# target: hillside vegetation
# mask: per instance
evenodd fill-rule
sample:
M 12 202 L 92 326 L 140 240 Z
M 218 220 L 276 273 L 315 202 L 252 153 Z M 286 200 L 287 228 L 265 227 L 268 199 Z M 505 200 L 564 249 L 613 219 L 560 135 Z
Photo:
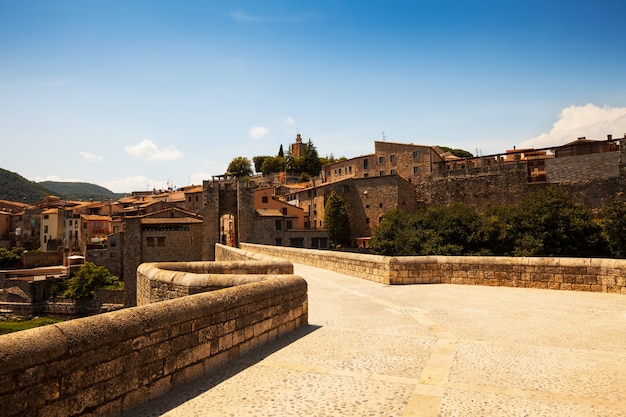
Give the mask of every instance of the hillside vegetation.
M 40 184 L 30 181 L 16 173 L 11 172 L 0 168 L 0 199 L 5 200 L 33 204 L 47 196 L 52 195 L 56 194 Z
M 94 184 L 79 182 L 60 182 L 48 181 L 37 183 L 29 180 L 16 173 L 11 172 L 0 168 L 0 200 L 3 200 L 33 204 L 41 200 L 47 196 L 53 195 L 66 200 L 78 200 L 87 201 L 91 199 L 95 201 L 103 201 L 108 199 L 117 200 L 125 196 L 122 194 L 115 193 L 103 187 Z
M 122 198 L 126 194 L 121 194 L 115 193 L 103 187 L 94 184 L 81 182 L 62 182 L 47 181 L 39 183 L 39 184 L 55 193 L 53 194 L 68 200 L 79 200 L 86 201 L 92 199 L 95 201 L 103 201 L 108 199 L 115 200 Z

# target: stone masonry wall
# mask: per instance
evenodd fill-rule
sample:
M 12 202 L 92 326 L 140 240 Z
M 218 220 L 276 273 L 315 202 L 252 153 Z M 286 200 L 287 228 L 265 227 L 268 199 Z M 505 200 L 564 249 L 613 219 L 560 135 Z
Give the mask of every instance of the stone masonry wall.
M 278 279 L 284 276 L 293 275 L 293 264 L 279 260 L 276 261 L 218 262 L 144 263 L 137 268 L 137 305 L 142 305 L 209 291 L 213 291 L 221 289 L 274 278 Z
M 591 154 L 548 159 L 545 161 L 547 180 L 550 183 L 555 183 L 577 181 L 584 181 L 592 179 L 601 178 L 620 177 L 619 160 L 619 152 L 606 152 L 604 153 Z
M 302 278 L 289 275 L 224 289 L 131 308 L 0 336 L 0 413 L 4 416 L 116 416 L 194 379 L 202 376 L 255 348 L 307 324 L 307 284 Z
M 501 286 L 617 293 L 626 294 L 626 260 L 585 258 L 495 257 L 465 257 L 423 256 L 391 257 L 305 249 L 286 248 L 248 244 L 242 244 L 243 250 L 289 259 L 293 261 L 352 275 L 389 285 L 445 283 L 450 284 Z

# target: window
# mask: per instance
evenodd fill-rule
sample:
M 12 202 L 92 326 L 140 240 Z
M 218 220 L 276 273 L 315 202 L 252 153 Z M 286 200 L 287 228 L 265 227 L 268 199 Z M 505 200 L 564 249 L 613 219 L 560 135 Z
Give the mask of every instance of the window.
M 304 238 L 290 238 L 290 246 L 293 247 L 300 247 L 300 248 L 304 247 Z
M 369 224 L 370 223 L 370 219 L 368 218 L 366 218 L 366 223 Z
M 368 177 L 368 173 L 364 173 L 364 178 Z
M 92 228 L 97 229 L 102 229 L 103 227 L 103 223 L 98 221 L 99 222 L 94 222 Z
M 83 229 L 87 229 L 88 227 L 88 223 L 85 221 L 83 224 Z
M 269 201 L 269 200 L 268 196 L 262 196 L 262 202 L 263 204 L 267 204 Z
M 280 220 L 275 220 L 275 230 L 279 231 L 282 230 L 282 221 Z
M 292 229 L 293 228 L 293 224 L 292 220 L 287 220 L 286 224 L 286 228 L 288 229 Z
M 418 151 L 413 151 L 413 158 L 416 159 L 420 156 L 419 155 Z
M 368 159 L 364 159 L 363 162 L 363 169 L 366 170 L 368 169 Z
M 384 164 L 385 162 L 385 157 L 383 156 L 379 156 L 379 162 L 380 164 Z
M 188 198 L 188 202 L 191 202 L 192 201 L 192 197 L 190 195 Z
M 379 208 L 383 208 L 383 204 L 381 201 L 379 204 Z
M 75 220 L 74 223 L 74 227 L 77 228 L 78 228 L 78 220 Z
M 340 167 L 338 170 L 338 174 L 341 175 L 342 171 L 342 170 Z
M 164 245 L 165 247 L 165 237 L 158 237 L 157 240 L 157 246 L 163 247 Z
M 379 176 L 384 176 L 385 175 L 385 171 L 380 171 L 379 174 Z
M 285 207 L 284 206 L 281 210 L 281 211 L 283 215 L 287 215 L 288 213 L 288 209 Z
M 390 162 L 395 162 L 396 158 L 396 156 L 394 155 L 390 155 Z
M 413 174 L 418 174 L 419 172 L 419 166 L 414 166 L 413 169 Z
M 154 247 L 155 245 L 155 238 L 153 237 L 147 237 L 146 242 L 147 247 Z
M 390 172 L 391 175 L 396 175 L 396 170 L 394 169 L 393 168 Z
M 195 201 L 198 202 L 199 201 L 199 197 L 197 194 L 195 197 Z
M 365 206 L 366 209 L 369 209 L 370 207 L 369 203 L 368 205 L 367 203 Z
M 44 233 L 48 233 L 48 225 L 45 225 L 44 228 Z
M 341 188 L 341 192 L 344 193 L 348 193 L 349 191 L 349 187 L 346 185 L 342 185 Z
M 276 238 L 275 241 L 275 245 L 278 246 L 282 246 L 282 238 Z
M 348 167 L 349 173 L 352 173 L 352 166 L 350 166 Z
M 49 216 L 50 215 L 46 214 L 42 217 L 45 219 L 49 219 Z
M 109 243 L 111 248 L 116 247 L 116 240 L 114 239 L 110 239 Z

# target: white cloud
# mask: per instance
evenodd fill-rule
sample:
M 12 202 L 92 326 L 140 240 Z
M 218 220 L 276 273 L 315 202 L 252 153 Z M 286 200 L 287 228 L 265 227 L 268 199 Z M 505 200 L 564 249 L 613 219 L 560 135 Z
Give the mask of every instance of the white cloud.
M 294 119 L 290 116 L 289 116 L 285 118 L 284 124 L 291 126 L 293 126 L 295 123 Z
M 317 14 L 312 12 L 306 13 L 300 15 L 268 16 L 253 15 L 240 10 L 233 10 L 230 14 L 233 19 L 238 23 L 258 22 L 261 23 L 296 23 L 318 18 Z
M 83 158 L 89 162 L 98 162 L 103 160 L 103 157 L 89 152 L 79 152 L 79 153 Z
M 256 126 L 251 128 L 247 131 L 252 139 L 259 139 L 267 135 L 269 132 L 267 128 L 260 126 Z
M 168 147 L 163 149 L 159 149 L 158 146 L 148 139 L 141 141 L 138 145 L 124 147 L 125 152 L 137 158 L 141 158 L 153 161 L 162 161 L 178 159 L 184 155 L 173 146 Z
M 98 184 L 116 193 L 129 193 L 133 191 L 144 191 L 163 188 L 163 182 L 150 179 L 144 176 L 134 176 L 116 180 L 108 181 L 104 181 Z
M 255 22 L 264 21 L 265 19 L 261 17 L 248 14 L 240 10 L 236 10 L 232 12 L 231 11 L 231 16 L 235 21 L 239 23 L 250 22 Z
M 573 141 L 580 137 L 585 137 L 589 139 L 600 140 L 606 139 L 607 134 L 611 134 L 615 138 L 621 138 L 626 132 L 626 107 L 612 107 L 608 106 L 600 107 L 590 103 L 583 106 L 572 105 L 563 109 L 554 123 L 550 131 L 520 144 L 519 148 L 544 148 L 554 146 L 559 146 Z

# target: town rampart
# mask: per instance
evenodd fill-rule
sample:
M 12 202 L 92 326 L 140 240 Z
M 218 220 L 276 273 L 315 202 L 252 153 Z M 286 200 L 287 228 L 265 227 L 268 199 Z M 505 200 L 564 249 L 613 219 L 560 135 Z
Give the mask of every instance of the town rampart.
M 237 286 L 182 297 L 0 336 L 0 408 L 3 416 L 114 416 L 161 395 L 182 384 L 206 374 L 247 352 L 308 323 L 307 284 L 302 278 L 290 274 L 280 275 L 276 272 L 275 276 L 248 280 L 240 286 L 236 280 L 230 281 Z M 156 267 L 142 265 L 142 274 L 161 280 L 160 274 L 169 275 L 173 270 L 160 270 Z
M 343 273 L 390 285 L 443 283 L 452 284 L 501 286 L 617 293 L 626 294 L 626 260 L 587 258 L 511 257 L 467 256 L 417 256 L 395 257 L 357 254 L 344 252 L 279 247 L 249 244 L 240 244 L 245 251 L 285 258 L 294 262 L 302 263 Z

